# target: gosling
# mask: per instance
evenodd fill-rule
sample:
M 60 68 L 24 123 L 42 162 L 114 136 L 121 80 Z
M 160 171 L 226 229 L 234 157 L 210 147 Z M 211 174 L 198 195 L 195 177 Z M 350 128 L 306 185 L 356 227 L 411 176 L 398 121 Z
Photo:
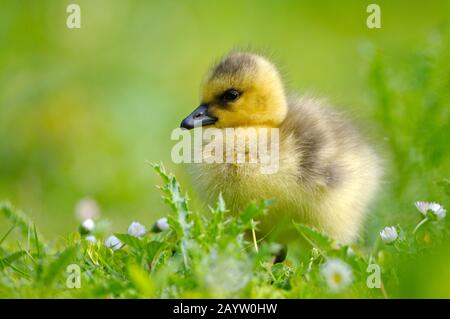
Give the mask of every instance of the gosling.
M 221 193 L 231 213 L 239 213 L 249 202 L 274 198 L 275 202 L 259 225 L 262 237 L 273 233 L 280 242 L 291 240 L 294 233 L 291 226 L 293 221 L 313 226 L 343 244 L 350 244 L 360 237 L 369 203 L 375 196 L 381 173 L 380 162 L 375 152 L 361 137 L 356 129 L 340 114 L 330 108 L 324 101 L 307 96 L 287 96 L 282 79 L 276 67 L 265 57 L 251 53 L 233 52 L 221 60 L 207 75 L 201 88 L 201 104 L 181 124 L 182 128 L 191 129 L 199 125 L 224 130 L 228 128 L 240 128 L 237 134 L 243 134 L 252 127 L 257 133 L 263 128 L 279 128 L 279 168 L 274 174 L 262 174 L 260 168 L 261 163 L 234 162 L 216 163 L 204 162 L 192 165 L 192 171 L 202 194 L 207 194 L 207 201 L 217 200 L 217 196 Z

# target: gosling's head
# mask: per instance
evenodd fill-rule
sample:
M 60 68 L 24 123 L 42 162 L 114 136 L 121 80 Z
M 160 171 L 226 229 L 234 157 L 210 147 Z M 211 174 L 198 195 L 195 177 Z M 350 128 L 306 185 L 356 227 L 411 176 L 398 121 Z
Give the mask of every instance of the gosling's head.
M 255 54 L 245 53 L 232 53 L 227 56 L 211 70 L 204 81 L 201 90 L 201 104 L 191 114 L 182 121 L 181 127 L 191 130 L 195 126 L 204 126 L 211 125 L 219 128 L 234 127 L 246 127 L 250 126 L 261 127 L 278 127 L 285 118 L 287 111 L 287 104 L 281 77 L 273 64 L 263 57 Z

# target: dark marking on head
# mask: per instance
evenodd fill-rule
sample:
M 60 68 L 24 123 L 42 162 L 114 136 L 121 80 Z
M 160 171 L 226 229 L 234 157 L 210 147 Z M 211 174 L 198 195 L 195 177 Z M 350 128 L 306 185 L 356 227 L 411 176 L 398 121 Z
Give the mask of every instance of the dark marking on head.
M 256 68 L 256 62 L 254 56 L 244 53 L 233 53 L 224 58 L 219 64 L 214 67 L 211 77 L 220 77 L 230 75 L 238 75 L 249 70 Z

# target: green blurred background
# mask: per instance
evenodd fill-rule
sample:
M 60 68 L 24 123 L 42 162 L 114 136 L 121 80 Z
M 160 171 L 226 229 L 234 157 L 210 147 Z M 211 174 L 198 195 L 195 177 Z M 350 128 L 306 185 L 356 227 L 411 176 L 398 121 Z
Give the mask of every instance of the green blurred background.
M 328 97 L 331 102 L 350 114 L 372 139 L 386 161 L 387 172 L 383 189 L 369 222 L 369 233 L 377 235 L 377 227 L 404 219 L 415 219 L 413 200 L 433 200 L 445 202 L 444 192 L 438 191 L 441 180 L 448 177 L 449 153 L 447 149 L 449 85 L 448 23 L 450 14 L 450 1 L 376 1 L 382 8 L 382 29 L 366 28 L 366 7 L 371 1 L 102 1 L 76 0 L 81 7 L 81 29 L 68 29 L 66 7 L 71 1 L 2 1 L 0 8 L 0 199 L 7 199 L 28 213 L 45 236 L 63 235 L 77 226 L 73 208 L 79 200 L 87 196 L 97 200 L 104 216 L 111 221 L 113 230 L 125 230 L 131 220 L 138 220 L 148 225 L 156 218 L 165 214 L 159 195 L 154 186 L 158 181 L 147 162 L 162 162 L 177 175 L 187 191 L 193 190 L 184 168 L 172 163 L 170 133 L 197 104 L 199 87 L 203 74 L 212 63 L 233 48 L 247 48 L 269 54 L 281 68 L 290 89 Z M 439 103 L 423 104 L 423 96 L 437 99 Z M 389 78 L 396 90 L 394 95 L 385 85 Z

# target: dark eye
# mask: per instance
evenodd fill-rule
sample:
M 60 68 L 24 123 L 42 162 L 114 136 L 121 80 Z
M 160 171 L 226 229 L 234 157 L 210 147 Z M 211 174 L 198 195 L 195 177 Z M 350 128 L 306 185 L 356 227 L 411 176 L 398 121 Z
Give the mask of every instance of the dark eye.
M 240 92 L 234 89 L 230 89 L 226 91 L 221 95 L 221 100 L 224 102 L 232 102 L 237 100 L 240 96 Z

